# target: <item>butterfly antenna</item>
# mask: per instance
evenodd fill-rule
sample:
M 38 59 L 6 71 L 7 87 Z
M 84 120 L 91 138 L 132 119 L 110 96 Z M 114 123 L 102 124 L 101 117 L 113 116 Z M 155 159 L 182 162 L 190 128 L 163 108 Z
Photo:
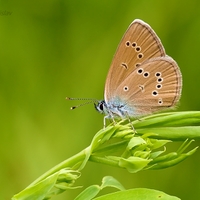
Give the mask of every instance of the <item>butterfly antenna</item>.
M 89 104 L 93 103 L 97 101 L 96 99 L 88 98 L 76 98 L 66 97 L 66 100 L 92 100 L 87 102 L 86 102 L 82 104 L 80 104 L 76 106 L 72 106 L 71 109 L 72 110 L 79 107 Z

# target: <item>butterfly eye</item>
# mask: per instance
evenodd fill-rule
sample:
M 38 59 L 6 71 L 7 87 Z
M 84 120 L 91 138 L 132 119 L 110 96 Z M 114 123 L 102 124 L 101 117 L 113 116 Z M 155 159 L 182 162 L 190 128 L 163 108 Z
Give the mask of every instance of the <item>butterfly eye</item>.
M 103 104 L 102 102 L 99 106 L 100 110 L 104 111 L 103 110 Z

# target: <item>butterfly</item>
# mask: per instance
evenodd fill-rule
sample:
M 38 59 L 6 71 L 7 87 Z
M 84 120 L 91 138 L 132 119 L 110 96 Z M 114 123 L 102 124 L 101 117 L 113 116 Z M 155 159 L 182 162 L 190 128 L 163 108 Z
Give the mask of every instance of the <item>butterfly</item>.
M 135 19 L 130 25 L 124 35 L 118 47 L 113 59 L 106 79 L 104 93 L 104 100 L 96 101 L 98 100 L 93 100 L 95 103 L 95 108 L 101 113 L 105 114 L 104 121 L 104 126 L 105 128 L 107 118 L 111 119 L 115 122 L 114 118 L 136 118 L 169 108 L 172 108 L 180 99 L 182 88 L 182 76 L 179 68 L 175 60 L 171 56 L 166 55 L 165 50 L 159 38 L 152 28 L 146 23 L 139 19 Z M 67 98 L 69 101 L 77 98 Z M 78 107 L 77 105 L 71 109 Z

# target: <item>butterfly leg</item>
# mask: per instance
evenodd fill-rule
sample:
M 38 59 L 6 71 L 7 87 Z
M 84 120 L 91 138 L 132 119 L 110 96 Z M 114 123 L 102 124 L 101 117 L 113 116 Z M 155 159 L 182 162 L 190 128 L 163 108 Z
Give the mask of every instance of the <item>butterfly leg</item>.
M 129 116 L 127 112 L 126 111 L 126 116 L 131 126 L 131 128 L 132 128 L 134 133 L 137 133 L 133 125 Z
M 105 130 L 106 126 L 106 120 L 107 116 L 104 116 L 103 124 L 105 125 L 103 127 Z
M 109 116 L 105 116 L 103 122 L 104 126 L 103 127 L 105 130 L 106 126 L 106 120 L 108 117 Z M 115 120 L 112 118 L 113 123 L 116 124 Z
M 111 118 L 113 123 L 114 123 L 115 126 L 116 123 L 112 114 L 109 112 L 109 115 L 104 116 L 103 125 L 104 123 L 104 130 L 106 127 L 106 119 Z
M 114 117 L 112 113 L 110 111 L 109 114 L 111 118 L 114 125 L 116 124 L 116 120 L 115 122 Z

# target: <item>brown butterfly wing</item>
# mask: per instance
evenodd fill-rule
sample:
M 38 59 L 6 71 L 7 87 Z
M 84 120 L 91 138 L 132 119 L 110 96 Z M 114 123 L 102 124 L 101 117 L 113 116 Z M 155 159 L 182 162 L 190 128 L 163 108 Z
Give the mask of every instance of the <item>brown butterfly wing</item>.
M 107 77 L 105 87 L 105 91 L 104 95 L 105 101 L 109 101 L 115 95 L 117 87 L 119 86 L 132 71 L 136 70 L 141 63 L 151 58 L 160 57 L 165 56 L 165 51 L 163 46 L 160 40 L 156 34 L 149 25 L 142 21 L 137 19 L 132 22 L 122 39 L 119 45 L 110 67 Z
M 174 106 L 179 100 L 181 95 L 182 83 L 182 78 L 181 73 L 177 64 L 171 57 L 168 56 L 164 57 L 154 58 L 145 62 L 138 68 L 131 73 L 122 82 L 116 89 L 116 93 L 128 106 L 134 110 L 134 116 L 139 116 L 144 115 L 170 107 Z M 127 114 L 132 115 L 131 112 Z

